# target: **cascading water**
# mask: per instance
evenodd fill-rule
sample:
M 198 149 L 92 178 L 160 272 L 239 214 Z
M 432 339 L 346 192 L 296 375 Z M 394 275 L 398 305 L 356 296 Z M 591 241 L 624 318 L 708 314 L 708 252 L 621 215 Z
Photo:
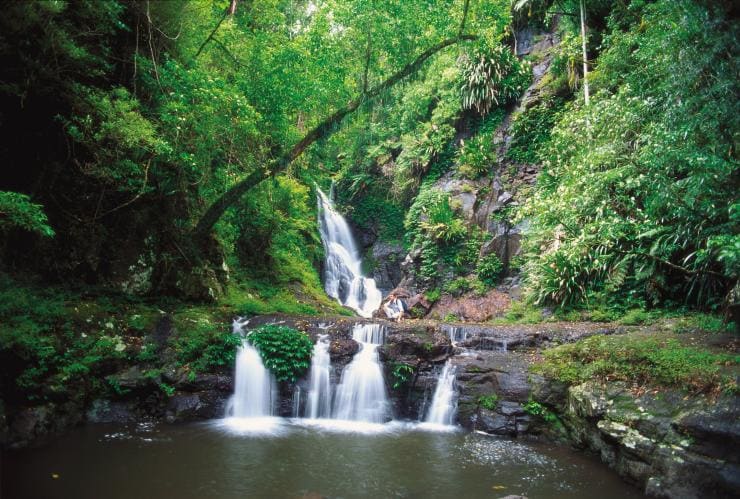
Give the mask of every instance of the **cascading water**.
M 334 419 L 381 423 L 386 422 L 388 415 L 388 402 L 382 370 L 378 357 L 377 348 L 382 344 L 384 337 L 384 327 L 377 324 L 356 324 L 353 330 L 353 337 L 360 345 L 360 350 L 343 372 L 341 382 L 337 389 L 333 415 Z
M 382 294 L 377 288 L 374 280 L 363 276 L 361 270 L 361 259 L 347 222 L 335 209 L 331 200 L 317 187 L 317 196 L 319 220 L 319 228 L 326 255 L 324 276 L 325 282 L 325 289 L 328 295 L 336 299 L 342 304 L 353 309 L 360 315 L 364 317 L 371 317 L 373 312 L 378 309 L 382 300 Z
M 311 368 L 309 382 L 309 389 L 305 417 L 313 419 L 322 418 L 329 418 L 331 415 L 331 396 L 330 371 L 329 336 L 325 334 L 320 336 L 314 347 L 311 363 Z
M 428 415 L 427 416 L 425 422 L 434 424 L 445 425 L 452 425 L 454 421 L 457 406 L 456 395 L 454 387 L 455 377 L 455 368 L 448 359 L 438 380 Z
M 261 418 L 273 416 L 273 402 L 276 398 L 276 384 L 273 376 L 264 366 L 259 352 L 245 340 L 238 350 L 236 358 L 235 381 L 235 389 L 227 408 L 227 416 L 238 418 Z M 243 335 L 243 327 L 249 323 L 235 320 L 233 328 L 235 334 Z

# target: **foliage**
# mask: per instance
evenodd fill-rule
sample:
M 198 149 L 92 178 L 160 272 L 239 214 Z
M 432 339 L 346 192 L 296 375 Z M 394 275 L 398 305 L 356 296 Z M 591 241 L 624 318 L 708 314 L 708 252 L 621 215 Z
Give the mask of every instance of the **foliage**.
M 408 364 L 404 363 L 396 363 L 391 373 L 393 377 L 393 382 L 392 386 L 394 390 L 397 390 L 404 386 L 408 383 L 415 371 L 414 367 Z
M 543 322 L 544 318 L 542 311 L 539 307 L 534 306 L 524 301 L 512 301 L 510 308 L 505 314 L 503 318 L 496 319 L 495 322 L 499 323 L 530 324 L 535 324 Z
M 540 418 L 546 422 L 551 423 L 559 423 L 559 420 L 556 414 L 549 410 L 549 409 L 538 402 L 531 399 L 526 403 L 524 404 L 523 409 L 526 413 L 536 417 Z
M 498 395 L 494 393 L 495 394 L 486 395 L 478 397 L 477 401 L 479 406 L 491 411 L 495 410 L 495 409 L 498 404 Z
M 464 54 L 459 60 L 463 82 L 462 87 L 463 109 L 473 109 L 482 114 L 486 114 L 495 106 L 503 105 L 519 97 L 529 83 L 531 75 L 531 71 L 527 63 L 519 61 L 509 48 L 502 45 L 490 47 L 479 46 L 470 53 Z
M 545 169 L 522 214 L 533 221 L 528 240 L 527 275 L 535 302 L 569 308 L 603 296 L 623 307 L 640 308 L 650 305 L 674 306 L 682 303 L 703 307 L 718 307 L 737 279 L 738 243 L 738 204 L 737 163 L 732 146 L 740 115 L 735 98 L 737 59 L 725 57 L 737 48 L 737 28 L 721 8 L 686 0 L 635 5 L 632 14 L 642 18 L 638 24 L 616 27 L 604 36 L 604 47 L 593 80 L 594 96 L 587 108 L 578 103 L 567 105 L 547 145 Z
M 247 337 L 248 341 L 258 349 L 265 364 L 274 374 L 277 380 L 295 382 L 309 367 L 313 348 L 313 344 L 307 334 L 288 327 L 275 325 L 264 325 L 250 332 Z
M 516 163 L 538 164 L 542 158 L 543 150 L 548 143 L 553 129 L 558 120 L 559 114 L 564 104 L 563 98 L 545 96 L 534 106 L 516 115 L 513 121 L 511 130 L 512 136 L 510 147 L 507 151 L 507 157 Z
M 49 226 L 48 221 L 41 205 L 32 203 L 28 196 L 14 192 L 0 191 L 0 230 L 5 231 L 11 228 L 17 227 L 49 237 L 54 235 L 54 230 Z
M 174 316 L 174 321 L 179 333 L 171 338 L 170 343 L 175 352 L 178 363 L 195 372 L 206 372 L 213 369 L 222 369 L 233 365 L 240 340 L 238 336 L 233 334 L 227 324 L 213 321 L 209 316 L 196 310 L 182 311 Z
M 461 144 L 457 154 L 457 171 L 460 176 L 470 179 L 477 179 L 491 169 L 496 158 L 491 141 L 491 136 L 481 133 L 479 133 Z
M 494 286 L 503 271 L 504 267 L 503 263 L 495 253 L 492 253 L 479 259 L 476 269 L 476 273 L 479 280 L 489 286 Z
M 610 380 L 625 380 L 643 386 L 677 387 L 695 392 L 711 392 L 734 387 L 734 379 L 722 372 L 722 365 L 737 365 L 740 360 L 737 356 L 716 353 L 683 345 L 676 339 L 659 336 L 622 335 L 618 336 L 595 336 L 575 343 L 545 350 L 543 363 L 536 366 L 536 371 L 569 384 L 576 384 L 591 380 L 605 381 Z

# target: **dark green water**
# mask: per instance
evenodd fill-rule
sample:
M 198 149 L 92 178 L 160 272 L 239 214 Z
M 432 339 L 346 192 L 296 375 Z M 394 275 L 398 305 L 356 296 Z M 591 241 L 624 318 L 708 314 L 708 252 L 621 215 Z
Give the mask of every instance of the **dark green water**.
M 461 432 L 434 432 L 399 424 L 366 428 L 366 434 L 282 422 L 265 433 L 243 433 L 216 422 L 173 426 L 86 426 L 41 448 L 14 452 L 2 456 L 2 499 L 107 498 L 358 498 L 495 498 L 517 493 L 535 498 L 572 498 L 626 499 L 643 496 L 595 460 L 565 448 Z

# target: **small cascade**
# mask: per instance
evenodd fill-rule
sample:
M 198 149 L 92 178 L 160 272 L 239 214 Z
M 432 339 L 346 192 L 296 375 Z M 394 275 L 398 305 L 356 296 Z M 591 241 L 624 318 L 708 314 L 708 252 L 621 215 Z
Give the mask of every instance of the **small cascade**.
M 508 340 L 505 338 L 497 337 L 490 331 L 475 325 L 467 326 L 459 326 L 444 324 L 440 328 L 448 335 L 453 346 L 457 347 L 465 353 L 466 351 L 477 350 L 499 351 L 506 352 L 508 345 Z
M 467 338 L 467 331 L 464 327 L 451 325 L 443 324 L 441 329 L 447 333 L 453 346 L 457 346 L 458 343 L 464 342 Z
M 331 415 L 331 400 L 332 394 L 330 380 L 330 369 L 329 336 L 325 334 L 320 336 L 314 347 L 311 364 L 309 383 L 309 387 L 305 417 L 313 419 L 322 418 L 329 418 Z
M 272 416 L 274 404 L 273 402 L 276 398 L 276 384 L 273 376 L 263 364 L 261 357 L 258 351 L 245 340 L 238 350 L 236 358 L 235 381 L 235 389 L 227 407 L 227 416 L 238 418 L 256 418 Z M 248 322 L 241 322 L 237 319 L 234 323 L 234 333 L 241 335 Z
M 378 357 L 377 348 L 382 344 L 385 334 L 384 327 L 377 324 L 356 324 L 353 330 L 353 337 L 360 345 L 360 350 L 343 372 L 341 382 L 337 389 L 333 415 L 333 419 L 381 423 L 387 420 L 389 406 L 382 369 Z
M 425 422 L 434 424 L 445 425 L 453 425 L 457 407 L 456 395 L 454 387 L 455 379 L 455 368 L 448 359 L 445 365 L 437 383 L 430 408 L 427 416 Z
M 364 317 L 371 317 L 373 312 L 378 309 L 382 300 L 382 294 L 377 288 L 374 280 L 363 276 L 361 270 L 361 259 L 347 222 L 335 209 L 333 203 L 322 191 L 317 188 L 317 196 L 319 220 L 319 228 L 326 255 L 324 277 L 326 293 L 333 298 L 337 299 L 340 303 L 353 309 L 360 315 Z
M 300 417 L 301 395 L 301 388 L 298 386 L 296 386 L 293 393 L 292 406 L 292 411 L 291 415 L 295 418 Z

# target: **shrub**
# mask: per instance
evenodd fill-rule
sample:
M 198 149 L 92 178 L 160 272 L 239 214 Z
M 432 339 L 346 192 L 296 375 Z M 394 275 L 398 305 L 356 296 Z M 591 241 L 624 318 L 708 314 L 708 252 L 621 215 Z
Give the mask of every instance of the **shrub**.
M 397 363 L 392 371 L 392 375 L 394 380 L 392 386 L 394 390 L 396 390 L 407 384 L 410 378 L 414 373 L 414 369 L 411 365 L 403 363 Z
M 500 276 L 504 268 L 503 264 L 499 258 L 494 252 L 488 255 L 479 259 L 476 270 L 479 280 L 490 286 L 494 285 Z
M 313 344 L 307 334 L 286 326 L 270 325 L 264 325 L 248 333 L 248 341 L 258 349 L 265 364 L 274 374 L 278 381 L 288 381 L 295 382 L 309 367 L 313 348 Z
M 455 279 L 450 282 L 444 287 L 444 291 L 455 296 L 459 296 L 471 290 L 471 283 L 466 277 L 460 277 Z

